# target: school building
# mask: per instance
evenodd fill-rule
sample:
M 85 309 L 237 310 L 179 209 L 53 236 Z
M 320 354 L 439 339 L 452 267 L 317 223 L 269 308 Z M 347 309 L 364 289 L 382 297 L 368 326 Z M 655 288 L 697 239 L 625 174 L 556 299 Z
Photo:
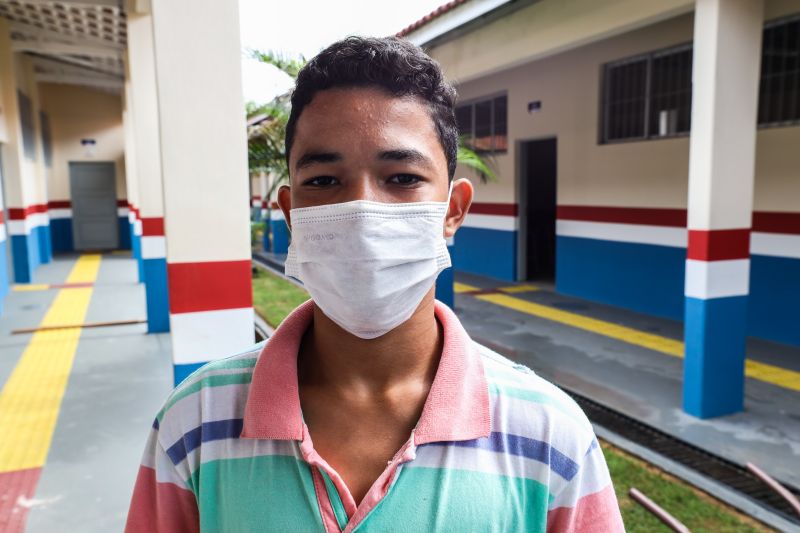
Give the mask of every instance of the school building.
M 684 322 L 686 348 L 684 372 L 684 409 L 704 418 L 742 409 L 745 335 L 797 346 L 800 340 L 800 0 L 453 0 L 398 34 L 425 48 L 440 63 L 459 91 L 457 118 L 461 133 L 493 159 L 499 180 L 483 184 L 472 172 L 460 168 L 457 176 L 471 176 L 476 184 L 475 204 L 454 241 L 454 269 L 506 280 L 552 280 L 561 293 Z

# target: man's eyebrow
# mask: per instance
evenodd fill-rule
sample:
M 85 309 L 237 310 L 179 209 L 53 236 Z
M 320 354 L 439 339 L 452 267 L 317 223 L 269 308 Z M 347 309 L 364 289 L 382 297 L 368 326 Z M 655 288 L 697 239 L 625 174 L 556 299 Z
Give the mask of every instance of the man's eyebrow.
M 342 160 L 342 155 L 337 152 L 310 152 L 302 155 L 298 160 L 296 164 L 296 169 L 301 169 L 316 164 L 337 162 Z
M 377 159 L 391 161 L 400 161 L 418 163 L 429 167 L 433 167 L 433 162 L 420 151 L 413 149 L 398 149 L 394 150 L 381 151 Z

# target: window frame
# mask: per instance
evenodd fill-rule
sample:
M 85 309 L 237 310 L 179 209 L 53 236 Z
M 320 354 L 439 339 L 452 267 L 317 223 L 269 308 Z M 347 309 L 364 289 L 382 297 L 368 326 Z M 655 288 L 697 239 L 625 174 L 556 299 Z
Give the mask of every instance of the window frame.
M 506 136 L 508 140 L 508 89 L 495 92 L 457 102 L 454 111 L 464 106 L 470 106 L 472 109 L 471 115 L 470 136 L 471 140 L 474 140 L 475 134 L 476 119 L 475 106 L 480 103 L 490 102 L 490 119 L 492 144 L 494 145 L 494 140 L 496 136 L 496 130 L 495 107 L 494 103 L 495 99 L 502 97 L 506 97 Z M 507 140 L 505 149 L 475 150 L 478 154 L 506 154 L 508 151 L 508 142 Z M 459 138 L 463 135 L 459 130 Z
M 689 136 L 691 131 L 679 132 L 663 135 L 650 135 L 650 113 L 652 101 L 651 91 L 652 87 L 652 64 L 654 59 L 694 49 L 692 41 L 658 49 L 650 52 L 638 54 L 602 64 L 600 68 L 600 74 L 602 78 L 601 89 L 600 123 L 598 144 L 615 144 L 653 140 L 675 139 Z M 643 114 L 643 136 L 629 137 L 618 139 L 608 139 L 610 102 L 609 98 L 610 86 L 610 78 L 608 74 L 611 68 L 638 62 L 646 59 L 645 84 L 645 102 Z M 693 79 L 693 75 L 691 71 L 688 78 Z
M 780 17 L 766 21 L 763 26 L 761 47 L 760 68 L 763 63 L 764 57 L 763 37 L 764 33 L 767 29 L 782 25 L 800 21 L 800 13 L 794 13 L 789 15 Z M 757 117 L 757 128 L 772 129 L 771 128 L 800 126 L 800 116 L 794 119 L 782 120 L 767 122 L 759 122 Z M 761 92 L 762 73 L 761 68 L 759 69 L 757 115 L 760 108 L 762 95 Z M 798 77 L 798 84 L 797 88 L 798 94 L 798 100 L 800 100 L 800 74 L 796 74 Z
M 598 135 L 598 144 L 604 145 L 688 137 L 691 133 L 691 125 L 689 131 L 665 135 L 649 135 L 649 129 L 651 96 L 652 60 L 657 57 L 690 49 L 693 55 L 693 40 L 689 42 L 663 48 L 649 52 L 635 55 L 604 63 L 600 65 L 600 97 Z M 647 59 L 644 119 L 644 136 L 619 139 L 608 139 L 609 123 L 607 119 L 609 115 L 609 90 L 610 78 L 608 74 L 610 68 L 642 60 Z M 762 28 L 761 39 L 761 56 L 759 60 L 760 66 L 764 60 L 763 36 L 765 31 L 771 28 L 800 21 L 800 13 L 793 13 L 788 15 L 765 21 Z M 770 129 L 782 127 L 795 127 L 800 126 L 800 117 L 791 119 L 762 122 L 756 117 L 756 129 Z M 757 109 L 760 109 L 762 98 L 761 87 L 763 70 L 759 69 L 758 80 Z M 797 89 L 800 93 L 800 74 L 796 74 L 799 78 Z M 693 84 L 693 70 L 690 75 Z

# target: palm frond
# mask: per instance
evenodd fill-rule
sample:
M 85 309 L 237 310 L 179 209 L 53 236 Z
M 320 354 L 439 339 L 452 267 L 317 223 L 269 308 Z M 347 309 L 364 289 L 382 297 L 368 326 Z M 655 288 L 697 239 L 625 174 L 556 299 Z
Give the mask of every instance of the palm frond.
M 274 66 L 295 80 L 299 72 L 307 61 L 302 55 L 296 58 L 292 58 L 282 53 L 270 50 L 264 51 L 253 49 L 248 51 L 251 57 L 261 62 Z
M 459 139 L 459 144 L 457 154 L 457 162 L 460 164 L 477 171 L 483 184 L 492 181 L 497 181 L 498 177 L 494 169 L 495 163 L 492 156 L 485 153 L 476 151 L 467 138 L 463 137 Z

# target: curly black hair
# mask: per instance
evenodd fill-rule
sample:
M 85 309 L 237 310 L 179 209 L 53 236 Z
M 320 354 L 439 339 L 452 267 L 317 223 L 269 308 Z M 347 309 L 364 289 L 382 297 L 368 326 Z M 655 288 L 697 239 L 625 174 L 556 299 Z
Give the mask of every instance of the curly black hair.
M 297 122 L 305 106 L 309 104 L 319 91 L 334 88 L 361 87 L 378 87 L 397 97 L 414 96 L 427 104 L 448 163 L 448 174 L 451 181 L 455 173 L 458 142 L 458 130 L 454 113 L 457 92 L 445 79 L 438 63 L 417 46 L 398 37 L 366 38 L 350 36 L 329 46 L 308 62 L 300 71 L 291 98 L 291 112 L 287 123 L 285 139 L 287 166 L 294 139 Z

